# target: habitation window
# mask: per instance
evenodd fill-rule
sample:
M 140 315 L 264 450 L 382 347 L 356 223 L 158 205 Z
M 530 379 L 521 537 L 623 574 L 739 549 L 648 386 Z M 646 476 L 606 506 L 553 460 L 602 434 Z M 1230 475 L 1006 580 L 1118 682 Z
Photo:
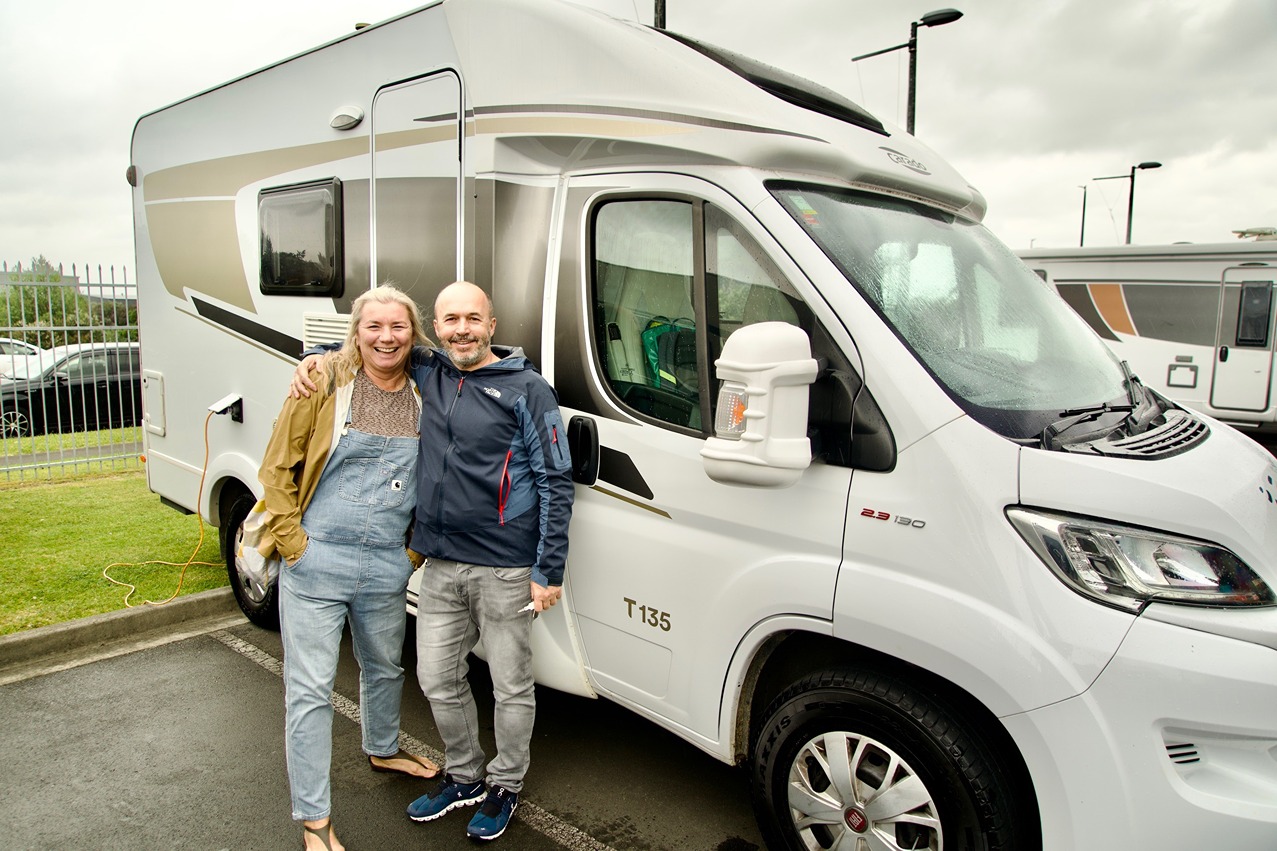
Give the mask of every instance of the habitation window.
M 335 179 L 264 190 L 259 194 L 259 223 L 261 247 L 260 288 L 266 294 L 341 296 L 343 287 L 341 182 Z
M 1272 282 L 1244 282 L 1242 286 L 1239 308 L 1236 345 L 1241 346 L 1263 348 L 1268 346 L 1271 311 L 1272 289 Z

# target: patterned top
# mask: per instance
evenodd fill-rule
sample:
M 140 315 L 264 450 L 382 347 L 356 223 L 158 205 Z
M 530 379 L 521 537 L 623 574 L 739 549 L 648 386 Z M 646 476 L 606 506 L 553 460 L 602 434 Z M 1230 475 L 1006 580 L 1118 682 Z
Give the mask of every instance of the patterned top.
M 414 398 L 414 391 L 410 377 L 398 391 L 388 392 L 377 386 L 362 369 L 356 375 L 354 387 L 351 414 L 351 424 L 356 430 L 369 434 L 390 437 L 418 437 L 419 409 Z

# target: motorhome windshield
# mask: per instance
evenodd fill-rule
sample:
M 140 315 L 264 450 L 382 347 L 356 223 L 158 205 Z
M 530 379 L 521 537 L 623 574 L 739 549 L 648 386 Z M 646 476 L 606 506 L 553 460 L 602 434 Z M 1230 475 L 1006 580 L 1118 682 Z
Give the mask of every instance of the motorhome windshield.
M 994 431 L 1019 440 L 1037 437 L 1065 411 L 1128 401 L 1122 366 L 1095 335 L 1058 296 L 982 226 L 910 201 L 803 184 L 775 183 L 768 188 L 966 412 Z

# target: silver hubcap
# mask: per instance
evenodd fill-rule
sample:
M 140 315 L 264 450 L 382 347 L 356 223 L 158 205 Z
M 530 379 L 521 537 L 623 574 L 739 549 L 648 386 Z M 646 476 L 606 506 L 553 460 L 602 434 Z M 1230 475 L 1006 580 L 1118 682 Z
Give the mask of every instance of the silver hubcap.
M 23 414 L 15 411 L 0 413 L 0 434 L 7 437 L 22 436 L 26 434 L 29 427 L 27 417 Z
M 846 732 L 830 731 L 808 741 L 796 754 L 788 775 L 788 804 L 799 838 L 807 849 L 835 849 L 839 851 L 902 851 L 906 849 L 943 850 L 943 837 L 934 798 L 913 769 L 897 754 L 876 740 Z

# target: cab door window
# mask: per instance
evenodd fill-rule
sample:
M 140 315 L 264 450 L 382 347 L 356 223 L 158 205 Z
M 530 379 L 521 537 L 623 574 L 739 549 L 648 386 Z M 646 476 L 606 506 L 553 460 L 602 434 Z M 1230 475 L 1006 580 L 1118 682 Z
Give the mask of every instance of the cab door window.
M 725 212 L 701 200 L 629 198 L 600 204 L 593 217 L 593 289 L 596 353 L 610 389 L 622 404 L 643 417 L 703 435 L 712 423 L 717 389 L 712 385 L 713 363 L 728 336 L 742 326 L 763 321 L 785 321 L 813 332 L 810 312 L 753 238 Z

